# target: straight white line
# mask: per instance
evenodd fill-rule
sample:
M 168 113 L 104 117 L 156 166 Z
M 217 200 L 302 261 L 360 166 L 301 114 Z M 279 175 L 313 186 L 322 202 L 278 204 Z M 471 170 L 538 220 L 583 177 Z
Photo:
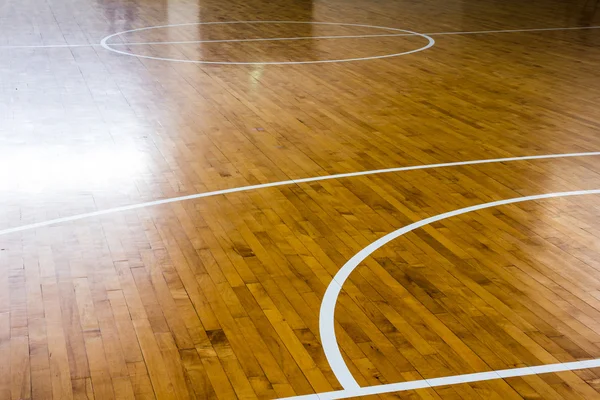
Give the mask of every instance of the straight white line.
M 512 377 L 525 376 L 557 372 L 575 371 L 577 370 L 600 367 L 600 359 L 588 360 L 520 368 L 469 374 L 451 376 L 431 379 L 427 379 L 359 388 L 355 390 L 344 390 L 301 396 L 289 397 L 284 399 L 305 400 L 329 400 L 350 398 L 360 396 L 373 395 L 419 389 L 423 389 L 456 384 L 460 384 L 508 378 Z
M 427 33 L 424 35 L 463 35 L 480 34 L 503 33 L 518 33 L 533 32 L 556 31 L 577 30 L 600 29 L 600 26 L 588 26 L 586 27 L 575 27 L 553 28 L 539 28 L 523 29 L 501 30 L 468 31 L 448 32 Z
M 0 49 L 32 49 L 41 48 L 39 49 L 46 48 L 66 48 L 89 47 L 99 47 L 102 45 L 98 43 L 99 44 L 62 44 L 40 45 L 4 45 L 0 46 Z
M 148 45 L 210 43 L 241 42 L 264 41 L 300 40 L 321 39 L 356 38 L 384 37 L 405 36 L 415 36 L 412 34 L 383 34 L 379 35 L 353 35 L 302 37 L 280 38 L 233 39 L 188 41 L 162 42 L 140 42 L 118 43 L 111 43 L 110 46 Z M 470 35 L 481 34 L 504 33 L 518 33 L 533 32 L 556 31 L 581 30 L 600 29 L 600 26 L 590 26 L 586 27 L 540 28 L 523 29 L 501 30 L 466 31 L 425 33 L 424 35 L 432 36 L 435 35 Z M 101 46 L 101 44 L 52 44 L 50 45 L 0 45 L 0 49 L 16 49 L 39 48 L 61 48 L 90 47 Z M 185 26 L 190 24 L 179 24 L 174 26 Z M 230 23 L 239 23 L 237 22 L 227 22 Z
M 208 192 L 189 195 L 141 203 L 118 207 L 49 220 L 0 230 L 0 236 L 4 235 L 48 226 L 68 222 L 126 211 L 183 201 L 259 189 L 327 180 L 406 171 L 459 166 L 517 161 L 574 157 L 599 156 L 600 152 L 582 152 L 580 153 L 572 153 L 514 157 L 455 162 L 412 166 L 337 174 L 281 181 L 255 185 L 245 186 Z
M 185 41 L 159 42 L 134 42 L 114 43 L 110 43 L 110 46 L 122 46 L 145 45 L 156 45 L 189 44 L 216 43 L 241 42 L 275 41 L 311 40 L 314 39 L 336 39 L 359 38 L 387 37 L 404 36 L 415 36 L 414 34 L 405 33 L 401 34 L 384 34 L 362 35 L 344 35 L 322 36 L 287 37 L 281 38 L 260 38 L 238 39 L 225 39 L 207 40 Z
M 600 359 L 537 366 L 453 376 L 361 388 L 352 375 L 341 353 L 335 333 L 335 307 L 343 285 L 350 275 L 364 260 L 381 247 L 407 233 L 432 223 L 456 216 L 484 209 L 522 202 L 553 198 L 596 194 L 600 194 L 600 189 L 565 192 L 558 192 L 507 199 L 475 205 L 433 216 L 411 224 L 390 233 L 373 242 L 353 256 L 336 274 L 327 288 L 322 301 L 319 318 L 319 325 L 322 347 L 333 373 L 345 390 L 341 391 L 317 394 L 317 399 L 337 399 L 358 396 L 424 388 L 528 375 L 588 368 L 600 367 Z

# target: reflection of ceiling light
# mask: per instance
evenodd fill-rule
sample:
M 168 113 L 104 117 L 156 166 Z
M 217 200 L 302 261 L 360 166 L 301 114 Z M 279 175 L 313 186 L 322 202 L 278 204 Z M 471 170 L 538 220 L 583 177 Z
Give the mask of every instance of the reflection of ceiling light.
M 143 170 L 145 164 L 144 155 L 131 146 L 92 148 L 76 148 L 63 146 L 43 147 L 29 147 L 20 147 L 4 148 L 0 150 L 0 192 L 17 191 L 33 193 L 47 190 L 51 191 L 62 190 L 86 190 L 102 186 L 111 186 L 116 183 L 130 181 Z
M 262 76 L 264 69 L 264 65 L 254 65 L 252 70 L 250 73 L 250 84 L 255 85 L 259 83 L 260 79 Z

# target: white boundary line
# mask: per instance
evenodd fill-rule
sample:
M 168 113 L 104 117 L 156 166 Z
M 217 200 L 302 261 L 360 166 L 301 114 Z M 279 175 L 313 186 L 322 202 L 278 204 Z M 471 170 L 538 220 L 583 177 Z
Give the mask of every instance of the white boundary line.
M 206 40 L 184 41 L 145 42 L 135 42 L 111 43 L 110 46 L 127 46 L 150 45 L 163 45 L 186 44 L 222 43 L 239 42 L 250 42 L 273 41 L 288 41 L 301 40 L 324 39 L 337 39 L 360 38 L 400 37 L 415 36 L 415 35 L 408 33 L 403 33 L 401 34 L 383 34 L 361 35 L 342 35 L 320 36 L 311 36 L 272 38 L 259 38 L 237 39 L 224 39 Z
M 373 395 L 411 390 L 432 388 L 441 386 L 486 381 L 491 380 L 550 373 L 572 371 L 591 368 L 600 368 L 600 359 L 588 360 L 518 368 L 477 373 L 458 375 L 429 379 L 417 380 L 391 384 L 387 384 L 360 388 L 351 390 L 342 390 L 317 394 L 303 395 L 284 398 L 289 400 L 293 399 L 298 400 L 328 400 L 352 398 L 359 396 Z
M 469 31 L 446 32 L 430 33 L 426 33 L 426 35 L 470 35 L 483 34 L 506 33 L 520 33 L 535 32 L 558 31 L 579 30 L 600 29 L 600 26 L 589 26 L 585 27 L 575 27 L 553 28 L 530 28 L 522 29 L 500 30 Z
M 421 165 L 346 173 L 280 181 L 262 184 L 238 187 L 171 198 L 123 206 L 44 221 L 0 230 L 0 236 L 23 231 L 100 216 L 121 212 L 189 200 L 247 191 L 266 188 L 320 181 L 370 175 L 416 170 L 482 164 L 532 160 L 576 157 L 599 156 L 600 152 L 583 152 L 579 153 L 571 153 L 539 155 L 477 160 Z
M 565 192 L 558 192 L 507 199 L 480 204 L 436 215 L 411 224 L 392 232 L 376 240 L 353 256 L 336 274 L 327 288 L 321 304 L 319 322 L 321 341 L 324 352 L 334 374 L 344 389 L 349 392 L 354 392 L 360 388 L 347 366 L 342 355 L 336 338 L 334 317 L 337 300 L 343 285 L 355 268 L 371 254 L 389 242 L 407 233 L 424 226 L 441 220 L 475 211 L 504 205 L 529 201 L 552 198 L 593 194 L 600 194 L 600 189 Z M 436 378 L 448 384 L 462 382 L 459 377 L 448 377 L 446 378 Z M 486 374 L 494 374 L 493 371 Z
M 0 49 L 34 49 L 55 48 L 66 48 L 89 47 L 101 47 L 100 43 L 96 44 L 90 43 L 92 44 L 61 44 L 39 45 L 0 45 Z
M 331 36 L 315 37 L 281 38 L 235 39 L 173 42 L 123 43 L 111 43 L 110 46 L 143 45 L 175 44 L 198 43 L 239 42 L 247 41 L 270 40 L 289 40 L 312 39 L 356 38 L 360 38 L 394 36 L 413 36 L 413 34 L 404 33 L 406 34 L 374 35 Z M 600 29 L 600 26 L 590 26 L 586 27 L 531 28 L 522 29 L 502 30 L 466 31 L 424 33 L 423 35 L 431 36 L 454 35 L 471 35 L 482 34 L 505 33 L 516 33 L 537 32 L 554 31 L 585 30 Z M 0 49 L 20 49 L 53 48 L 102 47 L 102 43 L 92 43 L 90 44 L 73 44 L 29 45 L 0 45 Z M 174 27 L 189 24 L 178 24 L 170 26 Z M 204 24 L 213 24 L 213 22 L 208 22 Z M 242 23 L 242 20 L 235 23 Z M 249 21 L 253 23 L 258 21 Z
M 225 65 L 289 65 L 312 64 L 335 63 L 379 59 L 388 58 L 411 54 L 425 50 L 431 47 L 435 44 L 435 40 L 428 36 L 420 33 L 402 29 L 370 25 L 345 23 L 327 22 L 297 21 L 228 21 L 226 22 L 202 22 L 139 28 L 115 33 L 102 39 L 100 43 L 103 48 L 114 53 L 141 58 L 163 61 L 198 64 Z M 115 49 L 107 42 L 113 38 L 124 34 L 155 29 L 186 26 L 206 25 L 207 24 L 296 24 L 329 25 L 371 28 L 385 30 L 389 30 L 422 37 L 429 41 L 426 45 L 416 49 L 404 52 L 375 56 L 354 58 L 304 61 L 281 61 L 259 62 L 245 62 L 213 61 L 180 59 L 150 56 L 133 53 Z

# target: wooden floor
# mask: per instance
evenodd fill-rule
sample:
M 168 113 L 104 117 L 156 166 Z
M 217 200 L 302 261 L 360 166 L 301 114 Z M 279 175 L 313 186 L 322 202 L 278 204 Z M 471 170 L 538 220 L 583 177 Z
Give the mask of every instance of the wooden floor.
M 600 24 L 600 5 L 594 0 L 243 0 L 1 0 L 0 5 L 0 399 L 269 399 L 336 391 L 346 399 L 362 393 L 346 391 L 326 357 L 320 330 L 321 302 L 334 276 L 352 257 L 383 236 L 417 221 L 470 206 L 539 194 L 600 189 L 600 155 L 526 159 L 389 172 L 283 184 L 122 210 L 118 207 L 250 185 L 379 169 L 478 160 L 600 151 Z M 363 387 L 474 373 L 600 359 L 600 194 L 585 194 L 519 202 L 452 216 L 403 234 L 366 257 L 344 283 L 335 311 L 336 341 L 354 380 Z M 444 399 L 600 399 L 600 367 L 563 371 L 383 393 L 367 398 Z M 189 24 L 190 22 L 294 21 L 298 23 Z M 64 221 L 45 222 L 111 208 L 106 214 Z M 109 35 L 146 27 L 161 27 L 116 35 L 99 45 Z M 379 27 L 429 34 L 425 37 Z M 362 36 L 312 39 L 306 36 Z M 343 62 L 319 61 L 378 58 Z

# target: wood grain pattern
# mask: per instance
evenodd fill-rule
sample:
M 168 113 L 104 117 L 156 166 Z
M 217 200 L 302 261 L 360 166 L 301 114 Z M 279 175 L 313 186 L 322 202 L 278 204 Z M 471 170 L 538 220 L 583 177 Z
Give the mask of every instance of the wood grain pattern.
M 208 65 L 165 62 L 113 54 L 97 45 L 103 37 L 123 30 L 200 21 L 279 20 L 337 22 L 393 27 L 427 33 L 600 25 L 594 1 L 381 1 L 205 1 L 5 0 L 0 9 L 0 230 L 94 210 L 226 188 L 321 175 L 441 162 L 600 150 L 599 29 L 536 32 L 435 35 L 435 48 L 402 57 L 351 63 L 292 65 Z M 324 356 L 319 333 L 319 308 L 326 288 L 345 261 L 379 237 L 413 222 L 459 208 L 501 199 L 551 192 L 600 188 L 600 157 L 581 157 L 476 165 L 365 176 L 274 187 L 127 211 L 0 236 L 0 399 L 269 399 L 342 389 Z M 366 386 L 485 371 L 600 358 L 600 220 L 599 195 L 537 201 L 488 209 L 440 221 L 404 235 L 375 252 L 351 274 L 336 308 L 336 331 L 343 356 L 357 382 Z M 157 57 L 233 61 L 314 60 L 375 56 L 411 50 L 424 44 L 423 37 L 394 37 L 179 44 L 127 45 L 119 48 Z M 448 399 L 600 399 L 600 369 L 589 369 L 423 389 L 365 398 Z M 130 33 L 114 41 L 147 42 L 379 34 L 374 28 L 301 24 L 228 24 L 166 28 Z

